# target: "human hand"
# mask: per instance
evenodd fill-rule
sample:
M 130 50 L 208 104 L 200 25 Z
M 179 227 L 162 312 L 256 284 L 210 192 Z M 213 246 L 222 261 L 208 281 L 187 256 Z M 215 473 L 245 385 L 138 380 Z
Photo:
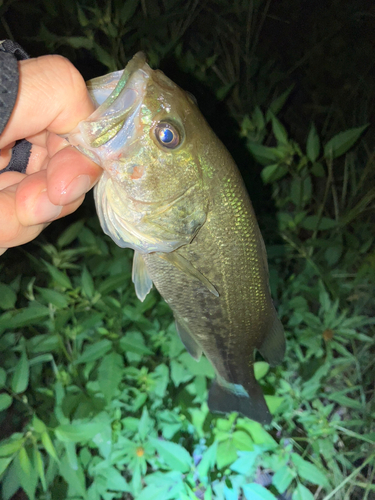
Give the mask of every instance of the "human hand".
M 96 182 L 102 171 L 95 163 L 80 153 L 57 134 L 64 134 L 73 130 L 80 121 L 87 118 L 95 109 L 87 91 L 85 83 L 81 75 L 69 61 L 59 56 L 44 56 L 39 58 L 23 60 L 19 62 L 19 88 L 17 100 L 11 116 L 0 138 L 0 169 L 5 168 L 10 159 L 10 150 L 16 140 L 26 138 L 32 145 L 31 154 L 26 174 L 11 171 L 0 174 L 0 256 L 8 248 L 20 245 L 32 240 L 52 221 L 72 213 L 81 205 L 85 194 Z

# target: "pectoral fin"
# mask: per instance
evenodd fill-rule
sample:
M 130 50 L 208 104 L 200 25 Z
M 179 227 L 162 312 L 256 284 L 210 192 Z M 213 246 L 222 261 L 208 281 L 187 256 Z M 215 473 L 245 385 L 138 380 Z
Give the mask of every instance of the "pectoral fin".
M 136 294 L 139 300 L 143 302 L 152 287 L 153 283 L 148 273 L 145 262 L 143 256 L 139 252 L 135 251 L 134 253 L 132 273 L 132 280 L 135 286 Z
M 180 338 L 185 347 L 191 356 L 197 361 L 201 358 L 202 350 L 198 343 L 194 339 L 187 326 L 182 319 L 176 319 L 176 328 Z
M 217 297 L 220 297 L 218 292 L 212 283 L 185 258 L 175 252 L 171 252 L 169 253 L 158 253 L 159 257 L 167 261 L 189 276 L 198 279 L 211 293 Z

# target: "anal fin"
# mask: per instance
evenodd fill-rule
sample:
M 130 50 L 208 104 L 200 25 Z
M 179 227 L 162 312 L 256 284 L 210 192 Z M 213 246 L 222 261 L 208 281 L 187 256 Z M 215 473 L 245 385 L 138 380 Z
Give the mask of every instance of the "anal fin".
M 285 353 L 286 345 L 284 331 L 282 324 L 278 317 L 275 309 L 273 308 L 274 315 L 273 320 L 271 327 L 262 344 L 258 350 L 269 364 L 273 366 L 280 364 L 284 357 Z
M 139 300 L 143 302 L 152 287 L 153 283 L 148 273 L 144 259 L 142 255 L 138 252 L 134 251 L 133 265 L 132 272 L 132 280 L 135 286 L 136 294 Z

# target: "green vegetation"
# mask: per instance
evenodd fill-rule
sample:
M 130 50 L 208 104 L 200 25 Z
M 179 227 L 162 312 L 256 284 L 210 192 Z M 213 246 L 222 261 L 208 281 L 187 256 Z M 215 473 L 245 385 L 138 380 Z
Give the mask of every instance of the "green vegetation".
M 154 289 L 142 304 L 136 299 L 131 278 L 131 252 L 116 247 L 101 231 L 90 200 L 72 218 L 53 225 L 33 244 L 7 252 L 0 260 L 0 465 L 1 499 L 10 500 L 20 487 L 30 499 L 228 500 L 245 499 L 340 500 L 375 499 L 374 299 L 375 285 L 374 221 L 375 185 L 372 129 L 366 126 L 375 84 L 366 78 L 366 54 L 358 70 L 352 53 L 366 47 L 366 36 L 351 47 L 348 23 L 356 13 L 350 2 L 311 11 L 311 23 L 329 34 L 319 42 L 297 33 L 299 44 L 311 43 L 305 59 L 287 42 L 284 47 L 285 63 L 275 61 L 281 53 L 267 38 L 276 18 L 299 24 L 294 1 L 284 2 L 285 13 L 270 1 L 232 1 L 202 2 L 174 0 L 159 2 L 130 0 L 106 2 L 87 0 L 16 2 L 0 1 L 1 26 L 35 56 L 50 51 L 67 54 L 88 77 L 119 68 L 140 48 L 146 51 L 152 65 L 164 68 L 170 77 L 195 94 L 209 121 L 216 122 L 214 107 L 223 112 L 216 130 L 237 159 L 252 196 L 267 245 L 272 292 L 287 334 L 288 348 L 284 365 L 271 370 L 259 357 L 255 369 L 275 419 L 269 429 L 233 414 L 226 418 L 208 413 L 206 392 L 214 372 L 205 358 L 197 364 L 186 352 L 176 334 L 171 311 Z M 366 91 L 360 101 L 336 100 L 336 94 L 310 68 L 315 57 L 332 80 L 345 78 L 350 92 L 363 80 Z M 323 96 L 294 101 L 293 95 L 301 85 Z M 292 87 L 294 71 L 308 63 L 307 75 Z M 260 177 L 265 186 L 253 189 Z

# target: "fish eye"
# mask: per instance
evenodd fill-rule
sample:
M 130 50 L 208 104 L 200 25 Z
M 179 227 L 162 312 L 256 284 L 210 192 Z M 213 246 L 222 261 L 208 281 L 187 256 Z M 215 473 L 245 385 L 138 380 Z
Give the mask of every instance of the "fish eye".
M 179 132 L 175 126 L 170 123 L 165 121 L 161 121 L 155 128 L 155 135 L 159 143 L 163 146 L 170 149 L 175 149 L 181 142 L 181 137 Z

